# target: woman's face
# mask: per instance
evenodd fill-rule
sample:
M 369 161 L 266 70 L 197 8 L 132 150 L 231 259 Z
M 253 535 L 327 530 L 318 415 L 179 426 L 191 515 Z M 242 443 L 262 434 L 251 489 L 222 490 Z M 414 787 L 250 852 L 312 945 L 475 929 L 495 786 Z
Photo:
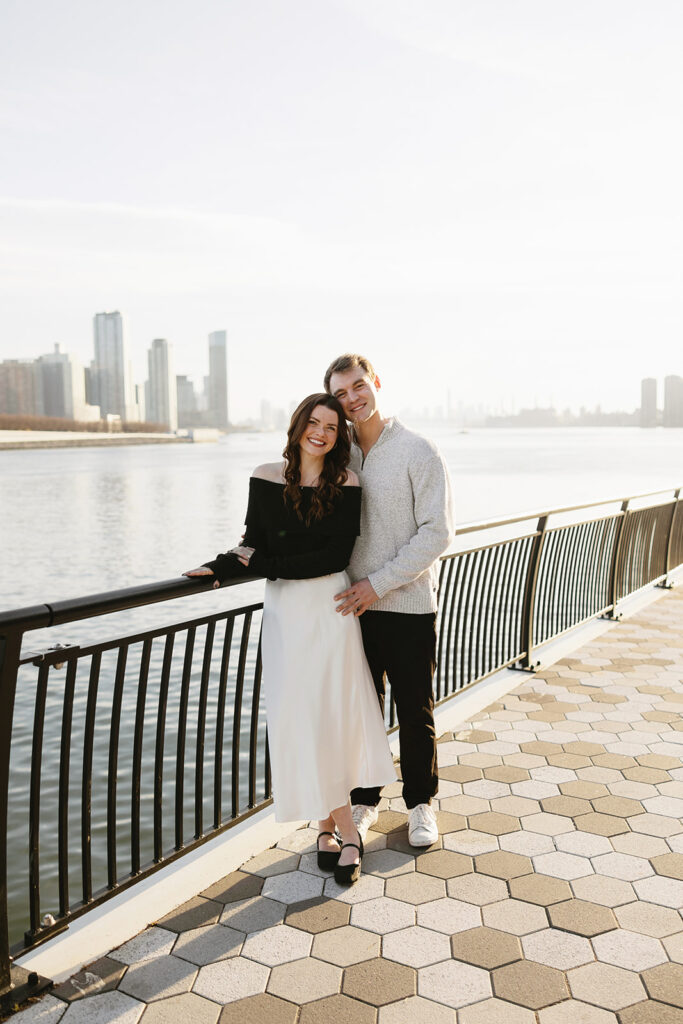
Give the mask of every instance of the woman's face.
M 310 417 L 299 442 L 299 446 L 302 453 L 319 457 L 324 456 L 335 446 L 337 439 L 339 426 L 337 413 L 333 410 L 324 406 L 316 406 L 312 411 Z

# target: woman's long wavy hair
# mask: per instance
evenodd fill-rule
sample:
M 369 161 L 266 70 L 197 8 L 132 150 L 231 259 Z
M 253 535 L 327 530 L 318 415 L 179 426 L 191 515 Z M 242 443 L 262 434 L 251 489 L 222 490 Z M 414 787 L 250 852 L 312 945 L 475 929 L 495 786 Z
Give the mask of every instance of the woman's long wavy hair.
M 303 495 L 300 483 L 301 457 L 299 444 L 315 408 L 321 406 L 328 408 L 337 413 L 338 421 L 337 439 L 335 445 L 325 456 L 322 471 L 313 493 L 311 504 L 306 517 L 306 525 L 315 520 L 319 520 L 333 511 L 334 501 L 348 477 L 347 468 L 350 458 L 350 437 L 343 410 L 337 399 L 326 393 L 315 393 L 305 398 L 293 413 L 288 431 L 287 444 L 282 454 L 285 460 L 284 475 L 285 479 L 284 500 L 292 506 L 300 519 L 304 518 L 301 507 Z

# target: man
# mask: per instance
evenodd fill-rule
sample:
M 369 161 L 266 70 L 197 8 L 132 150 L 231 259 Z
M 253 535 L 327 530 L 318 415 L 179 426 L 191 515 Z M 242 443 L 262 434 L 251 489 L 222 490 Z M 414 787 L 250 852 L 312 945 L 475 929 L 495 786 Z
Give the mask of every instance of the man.
M 368 359 L 356 354 L 344 354 L 333 362 L 325 373 L 324 388 L 338 399 L 354 431 L 351 466 L 358 475 L 363 491 L 361 530 L 348 571 L 354 585 L 337 596 L 339 613 L 359 615 L 365 651 L 382 708 L 384 704 L 385 674 L 389 678 L 397 710 L 404 800 L 409 811 L 409 840 L 412 846 L 429 846 L 439 838 L 436 819 L 430 804 L 438 786 L 432 683 L 435 661 L 435 626 L 437 603 L 438 559 L 454 539 L 454 519 L 450 484 L 446 467 L 434 443 L 403 427 L 397 419 L 383 417 L 377 404 L 381 383 Z M 377 819 L 380 789 L 355 789 L 351 795 L 354 819 L 362 837 Z

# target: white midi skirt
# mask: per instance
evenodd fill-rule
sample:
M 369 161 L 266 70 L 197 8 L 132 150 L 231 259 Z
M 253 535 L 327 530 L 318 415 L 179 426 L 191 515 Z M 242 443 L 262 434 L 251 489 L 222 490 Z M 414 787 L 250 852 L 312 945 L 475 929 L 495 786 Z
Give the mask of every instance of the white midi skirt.
M 267 718 L 276 821 L 326 818 L 331 810 L 345 804 L 353 787 L 381 786 L 397 780 L 374 685 L 363 649 L 360 625 L 356 617 L 335 612 L 334 596 L 351 585 L 346 571 L 314 579 L 266 581 L 262 627 L 263 684 Z

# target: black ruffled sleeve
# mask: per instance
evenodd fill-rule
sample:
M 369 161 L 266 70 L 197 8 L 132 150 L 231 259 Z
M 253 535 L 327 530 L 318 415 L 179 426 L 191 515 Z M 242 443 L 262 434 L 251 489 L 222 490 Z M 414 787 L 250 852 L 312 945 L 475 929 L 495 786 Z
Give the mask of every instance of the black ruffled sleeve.
M 257 487 L 254 483 L 256 478 L 252 477 L 250 480 L 248 506 L 245 520 L 246 530 L 242 545 L 256 549 L 263 548 L 266 542 L 266 535 L 259 512 L 261 504 Z M 253 557 L 249 566 L 244 566 L 235 555 L 228 552 L 218 554 L 214 560 L 203 563 L 205 567 L 211 569 L 218 580 L 223 583 L 230 579 L 249 578 L 265 574 L 252 565 Z

